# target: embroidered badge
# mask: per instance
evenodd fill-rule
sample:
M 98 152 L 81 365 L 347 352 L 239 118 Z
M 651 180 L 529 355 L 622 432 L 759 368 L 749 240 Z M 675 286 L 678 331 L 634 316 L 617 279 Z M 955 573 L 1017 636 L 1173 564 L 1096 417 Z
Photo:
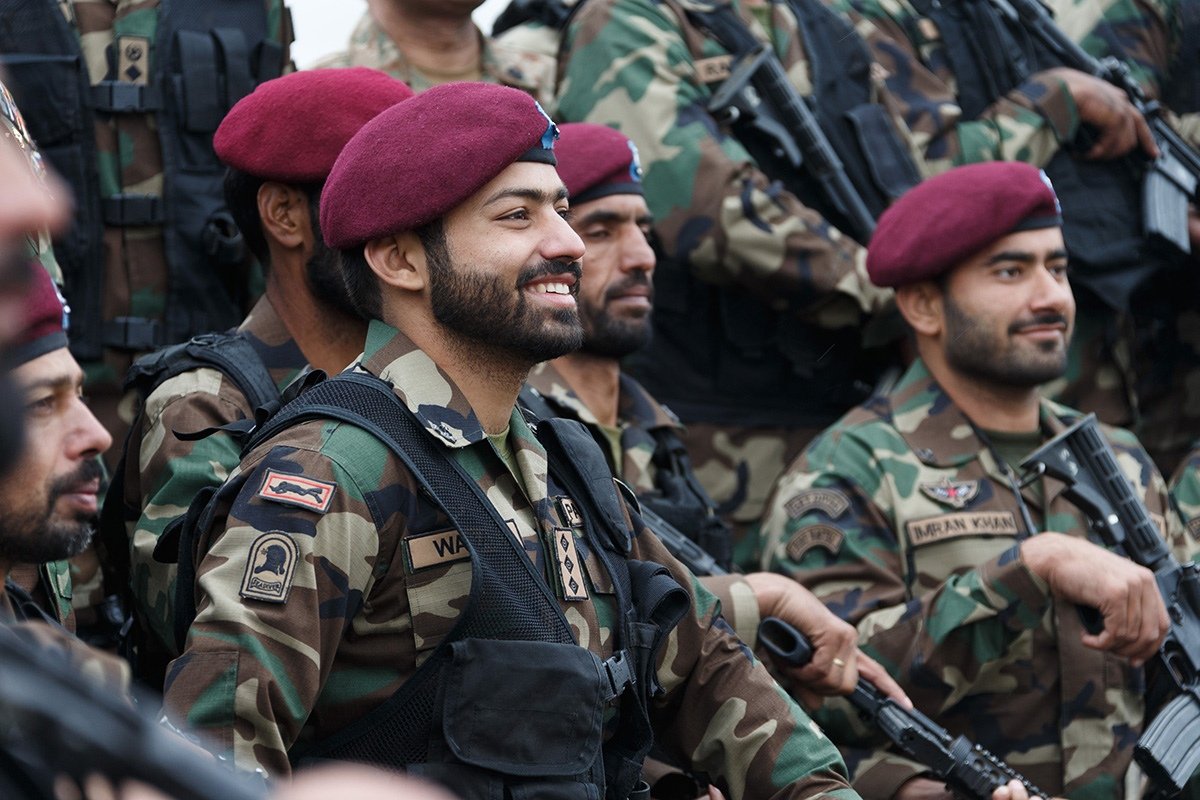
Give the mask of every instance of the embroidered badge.
M 281 531 L 272 531 L 258 537 L 251 546 L 241 587 L 239 594 L 244 598 L 274 603 L 285 603 L 289 594 L 299 555 L 298 547 L 292 537 Z
M 849 498 L 841 492 L 832 489 L 816 488 L 803 491 L 788 500 L 784 506 L 790 520 L 795 519 L 814 509 L 821 511 L 831 519 L 835 519 L 842 515 L 849 507 Z
M 575 543 L 573 531 L 568 528 L 555 528 L 554 532 L 555 542 L 555 556 L 559 571 L 560 583 L 563 590 L 563 598 L 568 601 L 578 601 L 588 599 L 588 593 L 584 583 L 578 554 Z
M 1198 517 L 1190 520 L 1187 524 L 1187 528 L 1194 538 L 1200 541 L 1200 517 Z
M 148 58 L 151 46 L 151 42 L 149 38 L 137 36 L 124 35 L 117 38 L 118 66 L 118 73 L 122 81 L 139 85 L 149 85 L 149 67 Z
M 700 81 L 707 84 L 725 81 L 731 74 L 732 56 L 727 54 L 696 60 L 693 65 Z
M 581 527 L 584 523 L 583 517 L 574 501 L 570 497 L 562 496 L 555 499 L 559 508 L 561 518 L 567 526 L 574 528 Z
M 844 540 L 844 533 L 831 525 L 818 524 L 803 528 L 795 534 L 785 547 L 787 557 L 793 561 L 800 561 L 807 552 L 817 547 L 823 548 L 831 554 L 835 555 L 839 552 Z
M 943 477 L 940 481 L 920 484 L 920 491 L 935 501 L 946 504 L 959 509 L 963 508 L 978 494 L 979 482 L 975 480 L 953 482 Z
M 969 536 L 1015 536 L 1019 532 L 1013 512 L 974 512 L 942 515 L 908 522 L 906 526 L 909 538 L 914 547 L 948 539 Z
M 424 534 L 414 535 L 403 540 L 405 551 L 411 570 L 415 571 L 434 566 L 470 559 L 470 552 L 466 543 L 459 532 L 453 528 Z
M 329 507 L 336 487 L 334 483 L 316 480 L 297 475 L 283 473 L 269 468 L 257 496 L 261 498 L 285 504 L 292 505 L 325 514 Z

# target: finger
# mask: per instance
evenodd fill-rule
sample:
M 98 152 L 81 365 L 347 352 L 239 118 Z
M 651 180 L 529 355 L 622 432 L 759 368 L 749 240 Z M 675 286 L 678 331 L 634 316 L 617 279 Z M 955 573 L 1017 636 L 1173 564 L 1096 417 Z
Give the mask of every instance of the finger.
M 858 656 L 857 665 L 860 676 L 868 680 L 886 695 L 894 700 L 904 708 L 909 709 L 913 708 L 913 703 L 900 686 L 880 664 L 868 656 L 860 652 Z
M 1138 144 L 1143 151 L 1153 158 L 1157 158 L 1160 154 L 1160 152 L 1149 124 L 1145 118 L 1139 113 L 1135 112 L 1136 116 L 1135 121 L 1135 128 Z

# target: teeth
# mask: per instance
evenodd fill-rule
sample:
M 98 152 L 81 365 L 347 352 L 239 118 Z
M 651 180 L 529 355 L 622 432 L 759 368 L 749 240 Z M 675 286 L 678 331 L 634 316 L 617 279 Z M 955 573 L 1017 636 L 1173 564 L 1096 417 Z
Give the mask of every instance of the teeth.
M 570 293 L 569 286 L 565 283 L 557 282 L 545 283 L 535 284 L 534 291 L 538 293 L 548 293 L 561 294 L 565 295 Z

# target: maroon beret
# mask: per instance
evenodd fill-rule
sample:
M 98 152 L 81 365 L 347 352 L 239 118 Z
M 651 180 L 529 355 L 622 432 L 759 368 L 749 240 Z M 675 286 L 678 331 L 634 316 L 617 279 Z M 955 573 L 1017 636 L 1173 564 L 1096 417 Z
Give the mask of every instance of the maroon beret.
M 568 190 L 571 202 L 576 204 L 613 194 L 643 194 L 642 171 L 636 145 L 623 134 L 607 126 L 590 123 L 567 123 L 560 126 L 560 137 L 555 149 L 558 164 L 557 169 Z
M 320 226 L 328 246 L 344 249 L 395 233 L 414 229 L 437 219 L 463 202 L 511 164 L 520 160 L 555 164 L 553 149 L 558 129 L 534 99 L 520 90 L 483 83 L 450 83 L 436 86 L 384 112 L 363 127 L 346 145 L 330 172 L 320 201 Z
M 895 287 L 937 277 L 1001 238 L 1016 231 L 1062 225 L 1061 208 L 1047 175 L 1036 167 L 1020 162 L 988 162 L 958 167 L 928 179 L 905 193 L 881 215 L 868 247 L 866 267 L 871 281 L 881 287 Z
M 24 314 L 23 324 L 7 355 L 10 365 L 21 365 L 54 350 L 67 347 L 68 308 L 64 299 L 49 274 L 42 265 L 34 261 L 29 264 L 30 278 L 23 308 Z
M 290 183 L 316 183 L 324 180 L 343 146 L 363 125 L 386 109 L 414 95 L 406 84 L 379 71 L 362 67 L 342 69 L 321 69 L 296 72 L 265 82 L 235 104 L 222 121 L 214 136 L 214 150 L 226 165 L 260 178 Z

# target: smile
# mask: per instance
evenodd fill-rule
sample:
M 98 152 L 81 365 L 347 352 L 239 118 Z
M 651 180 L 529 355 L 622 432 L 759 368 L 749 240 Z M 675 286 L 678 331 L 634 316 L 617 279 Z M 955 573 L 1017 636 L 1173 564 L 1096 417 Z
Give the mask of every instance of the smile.
M 542 294 L 551 294 L 570 295 L 571 291 L 570 286 L 564 282 L 543 282 L 532 284 L 529 288 L 530 292 Z

